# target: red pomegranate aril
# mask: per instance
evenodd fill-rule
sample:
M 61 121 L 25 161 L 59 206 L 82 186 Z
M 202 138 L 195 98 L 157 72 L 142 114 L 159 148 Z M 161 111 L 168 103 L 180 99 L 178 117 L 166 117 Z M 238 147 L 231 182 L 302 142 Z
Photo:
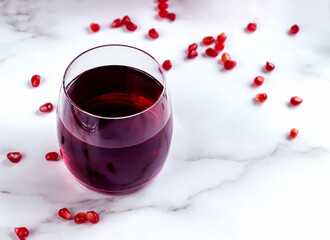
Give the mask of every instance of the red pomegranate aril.
M 259 86 L 263 84 L 264 80 L 264 77 L 262 76 L 258 76 L 254 78 L 254 83 Z
M 168 17 L 168 11 L 163 9 L 158 12 L 159 17 L 164 18 Z
M 91 23 L 90 26 L 91 31 L 94 32 L 98 32 L 100 29 L 100 25 L 96 23 Z
M 234 66 L 235 68 L 237 64 L 236 61 L 231 60 L 227 60 L 224 64 L 224 67 L 226 70 L 230 70 L 234 68 Z
M 150 37 L 150 38 L 155 39 L 157 39 L 159 36 L 158 32 L 154 29 L 156 28 L 151 28 L 153 29 L 150 29 L 148 33 Z
M 93 224 L 94 224 L 98 223 L 100 218 L 98 214 L 94 211 L 89 211 L 86 213 L 86 217 L 89 222 Z
M 8 160 L 9 160 L 13 163 L 17 163 L 21 160 L 22 156 L 20 152 L 11 152 L 7 154 L 7 156 Z
M 168 19 L 173 22 L 173 20 L 174 22 L 176 18 L 176 14 L 174 13 L 168 13 L 167 16 Z
M 126 15 L 126 16 L 123 17 L 121 21 L 121 25 L 125 25 L 130 22 L 131 22 L 131 21 L 130 17 Z
M 221 61 L 224 63 L 229 60 L 231 60 L 231 58 L 229 54 L 227 53 L 223 53 L 221 57 Z
M 198 47 L 197 43 L 192 43 L 194 44 L 189 45 L 188 49 L 188 53 L 189 52 L 193 50 L 196 50 Z
M 207 55 L 211 57 L 217 57 L 218 55 L 218 51 L 212 48 L 207 48 L 205 52 L 206 54 Z
M 266 70 L 270 72 L 274 70 L 275 69 L 275 65 L 273 63 L 267 62 L 266 63 L 265 67 L 266 69 Z
M 158 4 L 158 9 L 161 9 L 159 10 L 163 9 L 167 9 L 168 8 L 168 4 L 164 2 L 162 2 Z
M 189 50 L 187 57 L 188 59 L 192 59 L 198 56 L 198 52 L 195 50 L 191 50 L 190 52 Z
M 29 230 L 25 227 L 18 227 L 14 229 L 14 230 L 16 234 L 20 240 L 25 240 L 27 236 L 28 238 L 29 234 Z
M 290 138 L 295 138 L 298 134 L 299 133 L 298 129 L 294 128 L 292 128 L 290 132 Z
M 39 107 L 40 112 L 52 112 L 53 110 L 53 105 L 50 103 L 46 103 L 42 105 Z
M 63 208 L 58 211 L 58 215 L 64 219 L 68 220 L 72 219 L 72 218 L 71 214 L 67 208 Z
M 224 41 L 228 38 L 227 37 L 225 33 L 221 33 L 221 34 L 217 36 L 217 41 L 222 42 L 226 42 Z
M 257 24 L 255 23 L 249 23 L 247 26 L 247 30 L 251 32 L 254 32 L 257 28 Z
M 112 22 L 111 27 L 113 28 L 117 28 L 121 26 L 122 26 L 122 20 L 120 19 L 116 19 Z
M 165 60 L 162 65 L 163 69 L 165 69 L 167 71 L 171 69 L 172 68 L 172 64 L 170 60 Z
M 295 24 L 295 25 L 292 26 L 290 30 L 291 35 L 292 34 L 295 34 L 299 32 L 299 26 Z
M 208 37 L 204 37 L 202 41 L 203 44 L 206 45 L 210 45 L 216 40 L 211 36 L 206 36 Z
M 215 45 L 215 49 L 218 51 L 222 51 L 223 50 L 225 46 L 223 42 L 217 42 Z
M 126 22 L 126 26 L 127 30 L 131 31 L 135 31 L 137 29 L 137 25 L 132 22 L 128 22 L 127 24 Z
M 50 152 L 45 155 L 45 159 L 48 161 L 55 161 L 59 160 L 59 154 L 56 152 Z
M 87 221 L 86 214 L 87 213 L 81 212 L 80 212 L 74 216 L 74 222 L 77 224 L 81 224 Z
M 161 2 L 168 2 L 168 0 L 158 0 L 159 4 Z
M 290 103 L 295 106 L 296 106 L 302 103 L 303 101 L 303 99 L 302 98 L 298 96 L 295 96 L 290 99 Z
M 267 99 L 267 94 L 265 93 L 257 93 L 255 98 L 258 102 L 262 103 L 266 101 Z
M 33 75 L 31 79 L 31 83 L 34 88 L 38 87 L 40 83 L 40 75 Z

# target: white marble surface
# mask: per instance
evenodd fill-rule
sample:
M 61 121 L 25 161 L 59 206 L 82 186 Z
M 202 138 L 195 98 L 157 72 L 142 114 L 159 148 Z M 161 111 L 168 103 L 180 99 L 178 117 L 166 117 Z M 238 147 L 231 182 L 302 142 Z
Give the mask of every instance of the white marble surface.
M 17 239 L 13 231 L 14 227 L 25 226 L 30 230 L 29 240 L 103 239 L 120 240 L 176 239 L 275 240 L 309 239 L 330 240 L 330 116 L 329 112 L 330 68 L 330 30 L 329 1 L 325 0 L 269 0 L 233 1 L 211 0 L 170 0 L 170 10 L 178 14 L 175 22 L 157 19 L 154 0 L 125 1 L 89 0 L 72 1 L 58 0 L 0 0 L 0 240 Z M 58 92 L 65 67 L 77 54 L 91 47 L 109 43 L 129 44 L 146 50 L 160 61 L 171 59 L 174 67 L 167 74 L 174 114 L 174 134 L 170 153 L 165 168 L 152 184 L 137 193 L 125 196 L 109 196 L 92 192 L 79 185 L 70 175 L 63 162 L 47 162 L 44 158 L 45 153 L 57 150 L 55 112 L 39 115 L 37 107 L 46 102 L 57 103 Z M 233 71 L 224 71 L 217 60 L 201 56 L 206 47 L 199 47 L 199 57 L 191 61 L 184 60 L 186 47 L 208 35 L 214 36 L 225 31 L 228 37 L 225 50 L 239 63 Z M 58 219 L 57 210 L 65 206 L 74 212 L 92 210 L 99 212 L 101 219 L 97 225 L 86 224 L 78 225 Z M 108 27 L 112 20 L 127 14 L 139 25 L 134 33 Z M 21 151 L 24 157 L 20 163 L 14 165 L 5 158 L 9 151 Z M 255 104 L 253 98 L 257 92 L 266 92 L 269 99 L 263 104 Z M 295 95 L 301 96 L 305 101 L 298 107 L 288 107 L 288 100 Z M 264 85 L 258 88 L 251 86 L 254 76 L 264 74 L 266 78 Z M 36 90 L 29 86 L 32 74 L 41 74 L 41 84 Z M 148 40 L 145 33 L 153 26 L 160 32 L 160 39 Z M 93 35 L 86 30 L 91 21 L 101 24 L 101 31 Z M 267 74 L 262 72 L 262 67 L 267 60 L 276 64 L 276 70 Z M 258 22 L 258 30 L 252 34 L 245 33 L 244 29 L 248 22 Z M 296 139 L 290 140 L 286 137 L 293 126 L 301 131 Z M 297 23 L 301 30 L 296 36 L 288 35 L 289 26 Z

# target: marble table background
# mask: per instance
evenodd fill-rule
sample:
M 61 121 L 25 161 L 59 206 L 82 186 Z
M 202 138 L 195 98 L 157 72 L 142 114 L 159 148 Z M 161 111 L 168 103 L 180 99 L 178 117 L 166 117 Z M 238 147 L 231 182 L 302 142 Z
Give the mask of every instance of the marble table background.
M 270 240 L 330 240 L 330 100 L 330 9 L 328 0 L 249 0 L 224 1 L 220 0 L 169 0 L 169 10 L 178 14 L 175 23 L 156 18 L 156 2 L 152 0 L 94 0 L 0 0 L 0 240 L 15 240 L 14 227 L 24 226 L 31 230 L 28 240 L 94 239 L 119 240 L 177 239 Z M 44 158 L 45 153 L 58 150 L 55 123 L 55 111 L 49 114 L 38 114 L 40 104 L 51 102 L 56 106 L 59 89 L 65 68 L 74 57 L 88 48 L 108 43 L 118 43 L 136 46 L 148 52 L 161 62 L 168 58 L 172 60 L 173 68 L 166 74 L 171 95 L 174 117 L 174 133 L 170 153 L 164 169 L 151 185 L 136 193 L 125 196 L 111 196 L 95 193 L 84 188 L 71 177 L 63 162 L 47 162 Z M 199 57 L 190 61 L 185 60 L 185 47 L 209 35 L 215 36 L 224 31 L 228 37 L 225 50 L 239 63 L 233 71 L 224 71 L 218 60 L 201 56 L 206 47 L 199 47 Z M 56 212 L 63 207 L 70 208 L 73 212 L 94 210 L 100 213 L 101 220 L 97 225 L 85 224 L 79 225 L 59 219 Z M 135 32 L 108 28 L 112 21 L 127 14 L 139 26 Z M 24 157 L 20 163 L 14 165 L 5 158 L 9 151 L 21 151 Z M 252 100 L 257 92 L 266 92 L 269 99 L 263 104 L 257 104 Z M 40 74 L 42 78 L 40 86 L 34 90 L 29 84 L 32 74 Z M 287 102 L 296 94 L 305 100 L 299 107 L 290 107 Z M 258 88 L 251 85 L 254 77 L 261 74 L 265 76 L 265 83 Z M 152 41 L 145 36 L 153 26 L 159 31 L 160 38 Z M 96 34 L 88 33 L 87 28 L 91 22 L 98 22 L 102 29 Z M 263 73 L 262 68 L 267 60 L 277 65 L 273 73 Z M 248 22 L 258 22 L 258 30 L 250 35 L 244 29 Z M 288 133 L 293 126 L 301 131 L 295 140 L 288 140 Z M 299 24 L 301 31 L 295 36 L 289 36 L 288 31 L 293 24 Z

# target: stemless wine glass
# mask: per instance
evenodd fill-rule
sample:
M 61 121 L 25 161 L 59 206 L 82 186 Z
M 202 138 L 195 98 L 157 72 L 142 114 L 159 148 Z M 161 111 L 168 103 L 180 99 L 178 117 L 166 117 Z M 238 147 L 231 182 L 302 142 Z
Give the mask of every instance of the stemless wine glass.
M 84 186 L 95 191 L 113 194 L 126 194 L 139 190 L 153 179 L 161 170 L 165 162 L 169 150 L 172 134 L 173 123 L 171 106 L 165 78 L 158 62 L 149 54 L 137 48 L 129 46 L 116 44 L 99 46 L 86 51 L 75 58 L 66 69 L 60 93 L 57 111 L 57 123 L 58 139 L 62 156 L 67 167 L 75 178 Z

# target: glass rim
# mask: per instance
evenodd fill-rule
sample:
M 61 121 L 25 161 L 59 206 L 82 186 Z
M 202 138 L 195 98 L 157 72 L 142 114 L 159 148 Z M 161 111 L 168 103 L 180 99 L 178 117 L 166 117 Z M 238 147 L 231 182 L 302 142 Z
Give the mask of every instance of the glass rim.
M 97 118 L 110 120 L 111 119 L 125 119 L 135 117 L 144 113 L 150 110 L 159 103 L 159 102 L 161 98 L 164 94 L 167 88 L 167 83 L 164 72 L 163 71 L 159 62 L 151 55 L 145 51 L 136 47 L 130 46 L 131 45 L 117 44 L 107 44 L 103 45 L 100 45 L 86 50 L 78 55 L 70 62 L 65 71 L 63 76 L 62 87 L 64 92 L 66 96 L 69 100 L 72 105 L 80 111 L 90 116 Z M 145 54 L 151 58 L 158 66 L 158 68 L 163 79 L 163 83 L 160 83 L 163 85 L 163 89 L 161 93 L 155 102 L 150 106 L 142 111 L 138 112 L 134 114 L 120 117 L 107 117 L 94 114 L 84 110 L 77 105 L 71 98 L 68 94 L 65 84 L 65 80 L 67 75 L 67 73 L 73 63 L 79 58 L 85 54 L 89 52 L 102 47 L 121 47 L 130 48 L 141 52 Z M 86 71 L 89 70 L 88 68 Z

